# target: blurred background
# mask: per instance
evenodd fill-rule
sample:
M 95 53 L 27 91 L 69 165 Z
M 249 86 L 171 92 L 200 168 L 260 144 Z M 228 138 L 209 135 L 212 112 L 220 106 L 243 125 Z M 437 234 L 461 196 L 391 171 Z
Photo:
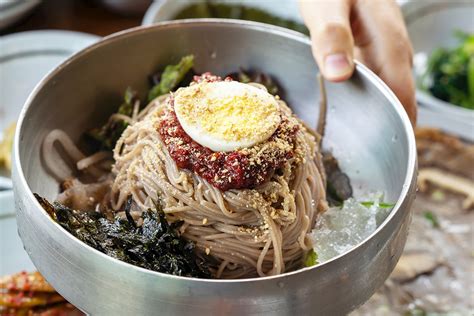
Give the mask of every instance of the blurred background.
M 405 251 L 392 275 L 385 284 L 366 304 L 355 311 L 353 315 L 474 315 L 474 214 L 474 1 L 438 0 L 418 0 L 414 1 L 399 1 L 415 51 L 413 75 L 417 83 L 417 98 L 419 105 L 418 126 L 415 130 L 419 160 L 418 194 L 413 209 L 413 221 Z M 24 251 L 16 229 L 14 204 L 10 178 L 12 137 L 16 120 L 29 94 L 44 75 L 74 53 L 110 34 L 133 27 L 174 19 L 212 17 L 245 19 L 279 25 L 307 35 L 295 1 L 289 0 L 194 1 L 190 0 L 15 0 L 0 0 L 0 269 L 0 315 L 9 306 L 41 315 L 50 311 L 51 301 L 58 311 L 73 315 L 81 313 L 68 304 L 37 274 L 14 274 L 22 271 L 33 272 L 35 268 Z M 15 306 L 10 299 L 17 297 L 21 289 L 10 291 L 8 286 L 14 279 L 29 278 L 40 295 L 35 294 L 28 300 L 23 299 Z

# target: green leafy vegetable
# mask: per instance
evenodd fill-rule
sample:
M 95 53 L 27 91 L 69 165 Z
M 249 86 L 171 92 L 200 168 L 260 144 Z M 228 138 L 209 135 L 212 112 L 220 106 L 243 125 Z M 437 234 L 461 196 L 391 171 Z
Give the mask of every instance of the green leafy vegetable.
M 315 249 L 312 249 L 307 253 L 304 264 L 305 264 L 306 268 L 307 267 L 313 266 L 318 264 L 318 260 L 317 262 L 318 257 L 317 253 L 313 250 Z
M 95 128 L 91 130 L 86 133 L 86 137 L 94 142 L 96 146 L 100 149 L 105 150 L 113 150 L 117 141 L 120 137 L 128 125 L 128 123 L 122 119 L 111 116 L 106 124 L 99 128 Z M 124 101 L 118 108 L 117 113 L 126 116 L 131 117 L 133 112 L 133 108 L 136 101 L 138 101 L 138 97 L 137 92 L 128 87 L 125 92 L 123 97 Z
M 170 92 L 177 88 L 181 82 L 193 67 L 194 59 L 194 55 L 189 55 L 182 58 L 178 64 L 166 66 L 163 72 L 158 74 L 154 85 L 149 92 L 148 97 L 149 101 L 159 96 Z M 92 129 L 86 133 L 87 140 L 92 140 L 95 149 L 102 150 L 113 150 L 117 141 L 128 126 L 126 119 L 117 115 L 112 115 L 109 119 L 106 124 L 101 127 Z M 137 92 L 128 87 L 124 94 L 123 102 L 119 107 L 116 114 L 132 117 L 135 104 L 139 99 Z
M 461 32 L 456 32 L 455 35 L 460 41 L 460 45 L 452 49 L 440 48 L 434 51 L 430 56 L 426 73 L 423 75 L 421 85 L 434 96 L 442 100 L 470 109 L 474 109 L 474 34 L 468 34 Z
M 383 208 L 390 208 L 394 206 L 395 204 L 380 202 L 379 204 L 378 202 L 378 207 Z M 364 202 L 360 202 L 360 204 L 366 207 L 370 207 L 374 205 L 376 203 L 373 201 L 362 201 Z
M 174 65 L 167 65 L 161 75 L 160 81 L 149 91 L 148 97 L 148 101 L 150 101 L 161 95 L 168 93 L 178 87 L 179 84 L 190 70 L 191 70 L 194 64 L 194 55 L 187 55 L 182 58 L 178 64 Z
M 124 95 L 124 101 L 120 107 L 119 106 L 118 113 L 121 114 L 126 115 L 131 117 L 132 116 L 134 103 L 138 100 L 137 92 L 135 91 L 130 87 L 128 87 L 125 92 Z
M 440 227 L 439 221 L 437 217 L 433 212 L 429 211 L 425 211 L 423 215 L 424 215 L 424 218 L 428 220 L 431 224 L 433 227 L 438 228 Z
M 137 266 L 156 271 L 175 275 L 195 277 L 210 277 L 209 271 L 203 262 L 196 256 L 194 243 L 185 240 L 180 237 L 177 228 L 179 224 L 168 224 L 163 211 L 158 206 L 156 211 L 149 210 L 142 215 L 143 221 L 142 226 L 138 227 L 129 213 L 131 201 L 128 202 L 125 210 L 126 219 L 117 217 L 112 221 L 104 217 L 102 213 L 94 211 L 81 211 L 73 210 L 58 203 L 52 204 L 35 193 L 36 198 L 52 219 L 74 236 L 92 247 L 112 257 Z

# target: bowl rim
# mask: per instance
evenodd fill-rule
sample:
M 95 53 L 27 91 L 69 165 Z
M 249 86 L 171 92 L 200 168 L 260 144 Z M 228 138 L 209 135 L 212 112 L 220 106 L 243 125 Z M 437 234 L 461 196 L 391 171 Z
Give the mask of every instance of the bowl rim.
M 418 87 L 416 90 L 416 98 L 418 102 L 422 105 L 433 109 L 434 110 L 452 115 L 458 116 L 462 119 L 467 119 L 469 122 L 469 117 L 474 118 L 474 109 L 465 108 L 461 106 L 445 101 L 434 96 L 429 93 Z
M 204 279 L 192 277 L 178 276 L 146 269 L 113 258 L 97 250 L 76 238 L 54 221 L 50 221 L 56 228 L 61 230 L 63 234 L 79 247 L 87 247 L 97 255 L 101 256 L 110 262 L 110 264 L 121 265 L 126 268 L 134 270 L 138 273 L 144 273 L 150 277 L 167 278 L 176 281 L 189 281 L 199 283 L 232 284 L 249 283 L 276 280 L 289 277 L 328 265 L 352 253 L 365 244 L 386 227 L 388 223 L 401 211 L 401 205 L 405 203 L 411 190 L 416 177 L 416 148 L 413 128 L 407 114 L 399 100 L 386 84 L 370 70 L 359 62 L 355 60 L 355 71 L 373 84 L 388 99 L 400 118 L 407 140 L 408 161 L 402 189 L 396 203 L 389 214 L 376 230 L 361 242 L 347 251 L 323 263 L 310 267 L 306 267 L 293 271 L 271 276 L 236 279 Z M 14 186 L 20 186 L 26 191 L 25 195 L 38 209 L 43 210 L 41 217 L 51 220 L 36 199 L 25 177 L 20 159 L 20 148 L 21 130 L 26 121 L 26 115 L 37 95 L 48 82 L 59 72 L 77 59 L 102 46 L 115 41 L 119 41 L 125 38 L 156 29 L 177 28 L 184 25 L 189 27 L 211 25 L 222 27 L 242 27 L 282 36 L 291 40 L 295 40 L 303 44 L 311 45 L 310 39 L 301 33 L 283 28 L 257 22 L 227 19 L 190 19 L 186 20 L 166 21 L 146 26 L 139 26 L 112 34 L 74 54 L 47 74 L 36 86 L 29 96 L 23 107 L 17 122 L 14 145 L 14 164 L 19 180 Z

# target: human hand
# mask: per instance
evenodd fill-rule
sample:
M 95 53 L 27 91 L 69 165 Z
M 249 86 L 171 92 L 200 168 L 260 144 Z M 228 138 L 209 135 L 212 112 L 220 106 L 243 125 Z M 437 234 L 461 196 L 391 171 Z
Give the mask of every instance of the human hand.
M 416 123 L 416 111 L 415 88 L 412 72 L 412 48 L 399 7 L 394 0 L 299 0 L 302 14 L 306 24 L 310 31 L 313 45 L 313 54 L 325 78 L 330 81 L 337 82 L 346 80 L 352 75 L 354 68 L 353 58 L 359 60 L 377 74 L 395 93 L 403 105 L 412 123 Z

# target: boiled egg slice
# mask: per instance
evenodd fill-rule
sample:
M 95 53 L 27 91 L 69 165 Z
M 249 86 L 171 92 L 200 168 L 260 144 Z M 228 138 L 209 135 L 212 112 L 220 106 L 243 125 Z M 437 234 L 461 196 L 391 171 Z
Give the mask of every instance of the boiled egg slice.
M 214 151 L 220 151 L 227 152 L 249 147 L 266 140 L 273 134 L 280 124 L 281 118 L 278 102 L 273 96 L 263 89 L 235 81 L 221 81 L 217 82 L 203 82 L 179 89 L 174 95 L 174 108 L 178 119 L 185 132 L 195 141 L 201 145 L 209 148 Z

